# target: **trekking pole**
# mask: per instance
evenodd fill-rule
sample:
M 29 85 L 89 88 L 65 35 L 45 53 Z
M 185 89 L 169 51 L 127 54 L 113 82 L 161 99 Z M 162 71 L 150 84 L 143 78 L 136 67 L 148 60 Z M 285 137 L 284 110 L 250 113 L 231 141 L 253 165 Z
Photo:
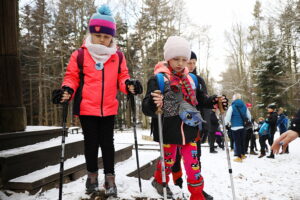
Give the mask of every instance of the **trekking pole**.
M 62 129 L 63 127 L 62 136 L 62 141 L 61 146 L 62 148 L 60 162 L 60 171 L 59 194 L 59 200 L 62 200 L 63 181 L 64 166 L 64 162 L 65 146 L 66 128 L 66 123 L 68 108 L 68 103 L 66 102 L 63 103 L 62 121 Z
M 225 141 L 224 141 L 226 149 L 227 159 L 229 172 L 231 184 L 233 200 L 236 200 L 234 184 L 233 180 L 232 171 L 231 163 L 230 158 L 228 143 L 228 138 L 227 131 L 225 127 L 225 123 L 224 119 L 225 111 L 222 104 L 222 100 L 221 97 L 218 97 L 218 105 L 220 112 L 221 118 L 223 129 Z
M 133 122 L 134 138 L 135 145 L 136 159 L 137 163 L 138 177 L 140 192 L 142 192 L 142 187 L 141 183 L 140 170 L 139 162 L 138 147 L 137 139 L 136 126 L 136 108 L 134 96 L 131 94 L 129 94 L 129 98 L 131 103 L 131 107 L 133 116 Z
M 157 108 L 156 114 L 158 115 L 158 126 L 159 132 L 160 156 L 161 166 L 162 176 L 162 180 L 163 192 L 164 200 L 167 200 L 166 180 L 165 164 L 164 159 L 163 139 L 162 128 L 163 130 L 162 121 L 162 114 L 163 112 L 161 108 Z M 159 90 L 155 90 L 154 93 L 161 94 L 161 91 Z

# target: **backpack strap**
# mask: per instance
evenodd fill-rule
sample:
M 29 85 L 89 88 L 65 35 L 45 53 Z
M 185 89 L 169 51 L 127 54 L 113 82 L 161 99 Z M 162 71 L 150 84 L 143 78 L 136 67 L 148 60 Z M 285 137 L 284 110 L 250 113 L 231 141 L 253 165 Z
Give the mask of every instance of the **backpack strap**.
M 84 82 L 83 64 L 84 58 L 84 49 L 82 48 L 80 48 L 76 51 L 78 52 L 77 59 L 77 64 L 80 72 L 79 73 L 79 80 L 80 78 L 79 86 L 76 92 L 74 97 L 73 112 L 75 115 L 79 115 L 80 113 L 80 105 L 82 98 L 82 90 Z
M 193 80 L 196 88 L 200 88 L 199 85 L 198 80 L 196 75 L 192 73 L 189 73 L 189 74 Z
M 158 85 L 159 89 L 163 95 L 164 91 L 164 88 L 165 84 L 164 79 L 164 74 L 163 73 L 159 73 L 155 75 L 156 77 L 156 78 Z
M 120 50 L 116 50 L 118 51 L 116 52 L 119 58 L 118 72 L 119 74 L 121 71 L 121 64 L 123 60 L 123 54 Z

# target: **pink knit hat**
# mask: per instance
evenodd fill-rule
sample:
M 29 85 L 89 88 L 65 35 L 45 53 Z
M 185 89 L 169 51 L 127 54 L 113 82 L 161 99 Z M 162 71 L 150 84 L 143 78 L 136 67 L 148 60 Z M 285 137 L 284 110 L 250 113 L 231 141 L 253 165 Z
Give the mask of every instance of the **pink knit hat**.
M 191 56 L 191 51 L 189 43 L 185 38 L 178 36 L 170 36 L 167 40 L 164 46 L 164 57 L 165 61 L 168 61 L 173 58 L 178 56 L 182 56 L 186 58 L 189 60 Z

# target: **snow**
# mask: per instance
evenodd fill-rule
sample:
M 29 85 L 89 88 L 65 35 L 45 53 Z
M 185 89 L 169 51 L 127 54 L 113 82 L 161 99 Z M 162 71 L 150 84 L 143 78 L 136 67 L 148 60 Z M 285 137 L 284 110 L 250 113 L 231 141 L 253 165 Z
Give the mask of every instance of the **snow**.
M 290 144 L 290 154 L 277 155 L 275 159 L 269 159 L 265 157 L 260 159 L 256 156 L 250 155 L 241 163 L 232 162 L 234 152 L 230 152 L 234 183 L 237 199 L 242 200 L 300 200 L 300 139 L 297 139 Z M 205 191 L 213 196 L 215 200 L 228 200 L 232 199 L 226 153 L 223 149 L 218 149 L 218 154 L 209 154 L 209 149 L 206 144 L 202 149 L 202 172 L 205 182 Z M 132 199 L 132 196 L 145 196 L 153 198 L 160 198 L 151 185 L 151 180 L 142 180 L 142 185 L 143 191 L 140 195 L 137 178 L 127 177 L 125 172 L 132 170 L 135 166 L 135 152 L 129 160 L 116 164 L 116 180 L 119 196 L 126 199 Z M 32 196 L 28 192 L 22 193 L 16 193 L 9 191 L 4 191 L 11 194 L 8 198 L 2 189 L 0 192 L 0 199 L 3 200 L 52 200 L 58 198 L 58 189 L 56 188 L 44 192 L 40 192 Z M 64 184 L 63 193 L 63 199 L 69 200 L 78 199 L 84 196 L 85 182 L 86 176 L 70 183 Z M 131 130 L 115 133 L 115 143 L 134 144 L 133 132 Z M 138 129 L 138 143 L 143 145 L 143 147 L 149 146 L 150 147 L 155 146 L 156 142 L 142 140 L 142 135 L 149 135 L 149 130 L 144 130 Z M 145 157 L 154 157 L 158 155 L 158 151 L 152 150 L 146 150 L 141 153 Z M 181 191 L 170 182 L 170 188 L 176 196 L 182 196 Z M 99 174 L 100 187 L 103 183 L 103 170 L 99 170 Z M 184 193 L 189 194 L 185 183 L 183 189 Z M 260 143 L 256 140 L 258 147 Z M 278 132 L 274 137 L 278 137 Z

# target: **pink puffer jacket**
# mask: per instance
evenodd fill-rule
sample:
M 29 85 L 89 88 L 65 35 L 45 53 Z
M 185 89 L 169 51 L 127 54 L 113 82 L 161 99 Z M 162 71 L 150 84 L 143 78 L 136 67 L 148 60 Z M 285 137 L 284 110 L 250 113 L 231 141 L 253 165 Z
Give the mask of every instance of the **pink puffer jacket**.
M 127 94 L 126 86 L 125 81 L 130 78 L 126 64 L 126 61 L 124 55 L 122 60 L 120 73 L 118 73 L 119 63 L 119 57 L 117 53 L 113 54 L 104 64 L 104 68 L 101 70 L 97 70 L 95 67 L 95 62 L 92 58 L 84 44 L 81 46 L 84 50 L 84 59 L 83 64 L 84 82 L 82 92 L 82 99 L 80 105 L 79 115 L 102 116 L 116 115 L 118 110 L 118 101 L 116 97 L 118 89 L 125 94 Z M 80 80 L 79 75 L 80 71 L 77 64 L 77 60 L 78 50 L 72 53 L 63 81 L 62 86 L 66 86 L 71 88 L 74 90 L 74 94 L 79 86 Z

